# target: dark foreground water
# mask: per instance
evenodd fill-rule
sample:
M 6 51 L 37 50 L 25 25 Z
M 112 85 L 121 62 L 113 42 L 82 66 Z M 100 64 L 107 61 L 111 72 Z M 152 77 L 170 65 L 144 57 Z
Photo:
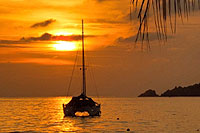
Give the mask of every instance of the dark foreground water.
M 102 117 L 96 117 L 78 118 L 68 117 L 64 118 L 63 115 L 62 104 L 69 101 L 69 98 L 59 97 L 55 97 L 51 98 L 0 98 L 0 132 L 12 132 L 16 131 L 21 132 L 85 132 L 125 132 L 130 127 L 131 132 L 140 133 L 171 133 L 175 132 L 186 133 L 200 133 L 200 98 L 107 98 L 95 99 L 101 102 L 102 106 Z

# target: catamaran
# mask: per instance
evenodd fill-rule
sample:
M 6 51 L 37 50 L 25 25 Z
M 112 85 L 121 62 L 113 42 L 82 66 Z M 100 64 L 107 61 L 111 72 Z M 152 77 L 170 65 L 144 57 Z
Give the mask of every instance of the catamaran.
M 85 69 L 86 71 L 85 64 L 85 59 L 84 42 L 84 24 L 82 19 L 82 70 L 82 94 L 81 92 L 80 96 L 74 97 L 72 97 L 71 101 L 67 104 L 63 104 L 63 109 L 65 117 L 66 116 L 76 116 L 76 113 L 82 112 L 81 113 L 87 112 L 88 116 L 100 116 L 101 112 L 100 109 L 101 105 L 94 101 L 90 97 L 86 96 L 86 74 Z

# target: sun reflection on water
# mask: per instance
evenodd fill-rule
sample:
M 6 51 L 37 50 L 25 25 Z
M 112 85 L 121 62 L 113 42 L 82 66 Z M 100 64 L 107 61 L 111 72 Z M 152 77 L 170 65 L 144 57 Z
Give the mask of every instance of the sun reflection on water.
M 88 114 L 86 112 L 80 113 L 78 114 L 83 117 L 64 117 L 64 115 L 62 105 L 63 103 L 66 104 L 71 100 L 71 97 L 66 97 L 68 98 L 63 97 L 59 97 L 55 99 L 56 104 L 53 104 L 56 106 L 53 108 L 57 108 L 58 111 L 56 115 L 52 116 L 55 118 L 53 118 L 54 120 L 57 119 L 58 126 L 57 124 L 56 128 L 57 130 L 63 132 L 81 132 L 87 130 L 84 128 L 88 127 L 92 127 L 94 126 L 98 127 L 98 125 L 94 123 L 96 123 L 97 119 L 101 118 L 99 117 L 84 117 Z M 58 106 L 59 104 L 59 108 Z M 87 131 L 89 131 L 88 129 Z
M 56 127 L 54 124 L 54 130 L 53 128 L 54 132 L 56 130 L 63 132 L 75 132 L 82 129 L 78 128 L 80 127 L 75 126 L 76 124 L 76 120 L 72 117 L 64 117 L 63 109 L 62 104 L 67 104 L 71 99 L 71 97 L 56 97 L 54 103 L 55 101 L 54 105 L 53 109 L 54 107 L 57 111 L 57 113 L 54 112 L 52 115 L 53 118 L 51 119 L 55 120 L 57 120 L 52 123 L 57 123 Z

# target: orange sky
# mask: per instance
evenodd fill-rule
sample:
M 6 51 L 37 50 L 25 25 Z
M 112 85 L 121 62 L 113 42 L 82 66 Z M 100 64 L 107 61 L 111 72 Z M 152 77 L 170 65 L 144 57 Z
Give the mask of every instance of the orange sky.
M 174 87 L 176 85 L 187 85 L 199 82 L 200 77 L 200 73 L 198 69 L 200 64 L 199 59 L 199 39 L 200 28 L 199 13 L 193 13 L 189 20 L 184 26 L 180 22 L 178 28 L 178 33 L 174 36 L 169 36 L 168 42 L 160 47 L 158 41 L 152 38 L 151 43 L 152 47 L 152 51 L 147 53 L 134 48 L 134 39 L 137 29 L 137 23 L 129 21 L 129 0 L 68 0 L 52 1 L 42 0 L 0 0 L 0 71 L 1 75 L 0 82 L 0 96 L 52 96 L 65 95 L 76 53 L 79 48 L 81 41 L 81 19 L 84 19 L 85 25 L 85 39 L 88 61 L 88 66 L 94 66 L 96 80 L 100 95 L 109 96 L 135 96 L 149 88 L 158 90 L 158 92 Z M 80 89 L 80 82 L 78 67 L 73 83 L 75 89 L 70 91 L 70 94 L 77 94 Z M 88 77 L 89 87 L 89 95 L 96 95 L 96 90 L 93 90 L 94 86 L 90 85 L 90 77 Z M 153 36 L 154 29 L 152 27 L 151 31 Z

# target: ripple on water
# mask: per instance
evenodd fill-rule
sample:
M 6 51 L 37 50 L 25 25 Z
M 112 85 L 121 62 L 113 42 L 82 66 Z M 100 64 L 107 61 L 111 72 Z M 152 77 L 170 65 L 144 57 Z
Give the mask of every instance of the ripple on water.
M 59 97 L 55 97 L 53 98 L 5 98 L 0 98 L 0 105 L 1 109 L 0 118 L 0 132 L 28 132 L 32 133 L 37 132 L 82 132 L 125 132 L 129 128 L 131 133 L 132 132 L 138 133 L 143 132 L 153 133 L 156 132 L 168 133 L 172 131 L 177 132 L 182 132 L 186 133 L 195 132 L 199 132 L 198 130 L 200 126 L 200 98 L 178 98 L 180 99 L 174 98 L 129 98 L 102 98 L 102 117 L 88 117 L 84 118 L 68 117 L 64 117 L 62 108 L 62 104 L 67 102 L 70 99 Z

